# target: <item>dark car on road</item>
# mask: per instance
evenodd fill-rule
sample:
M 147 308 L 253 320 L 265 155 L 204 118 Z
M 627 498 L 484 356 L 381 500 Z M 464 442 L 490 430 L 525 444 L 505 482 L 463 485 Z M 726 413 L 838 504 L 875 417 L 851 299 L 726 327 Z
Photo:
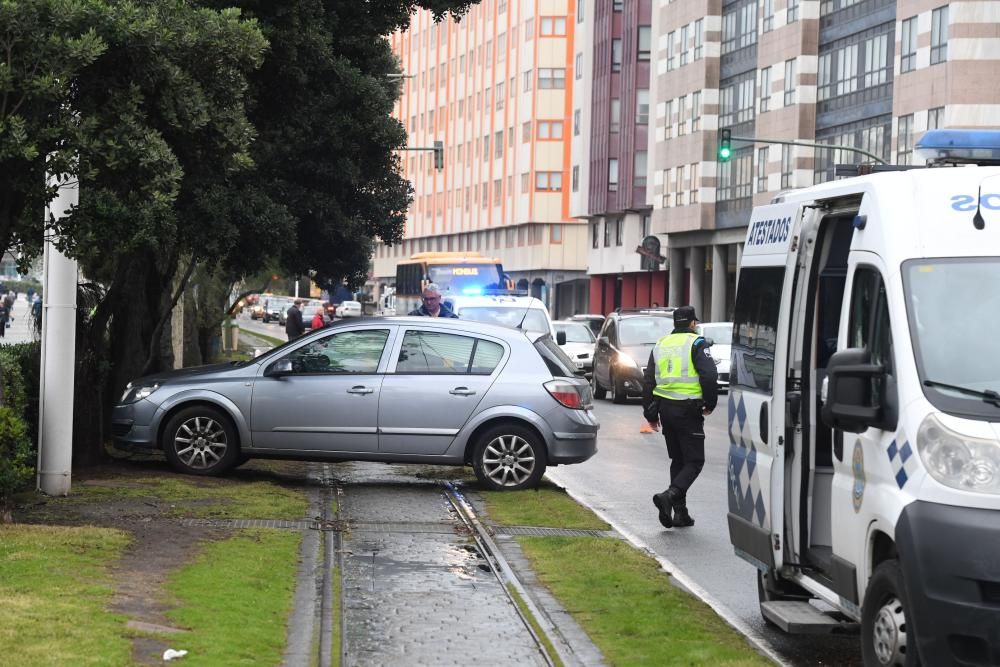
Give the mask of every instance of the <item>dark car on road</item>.
M 652 308 L 637 310 L 618 310 L 608 315 L 598 337 L 593 360 L 592 388 L 595 398 L 604 399 L 610 390 L 614 403 L 624 403 L 629 396 L 640 396 L 642 391 L 643 372 L 653 347 L 660 338 L 670 333 L 673 329 L 672 308 Z

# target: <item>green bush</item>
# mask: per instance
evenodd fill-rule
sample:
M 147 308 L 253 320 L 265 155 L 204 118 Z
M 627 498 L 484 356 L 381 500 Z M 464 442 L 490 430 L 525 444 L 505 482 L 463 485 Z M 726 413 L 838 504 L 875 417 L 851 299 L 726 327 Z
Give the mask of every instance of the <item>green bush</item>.
M 33 444 L 37 438 L 31 434 L 37 434 L 37 413 L 39 362 L 40 347 L 36 342 L 0 347 L 0 519 L 9 514 L 8 502 L 12 494 L 25 488 L 34 477 L 35 448 Z
M 0 280 L 6 287 L 10 291 L 14 291 L 21 295 L 25 294 L 29 288 L 34 290 L 34 292 L 40 295 L 42 294 L 42 284 L 38 282 L 29 280 Z

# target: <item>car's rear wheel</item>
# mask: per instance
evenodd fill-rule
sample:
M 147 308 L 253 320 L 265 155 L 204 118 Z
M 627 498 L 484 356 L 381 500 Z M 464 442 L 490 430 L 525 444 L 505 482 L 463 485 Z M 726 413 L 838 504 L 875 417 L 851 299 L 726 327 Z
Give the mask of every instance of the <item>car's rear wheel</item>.
M 235 429 L 229 417 L 216 408 L 200 405 L 183 409 L 173 416 L 164 428 L 162 444 L 166 458 L 173 468 L 182 473 L 205 476 L 222 474 L 235 466 L 241 457 Z
M 624 386 L 624 383 L 619 380 L 612 375 L 610 379 L 611 379 L 613 395 L 613 403 L 618 404 L 622 404 L 626 403 L 627 397 L 627 392 Z
M 601 400 L 605 399 L 607 394 L 607 390 L 601 386 L 600 382 L 598 381 L 596 371 L 592 373 L 591 381 L 593 394 L 595 399 Z
M 539 436 L 529 428 L 517 424 L 509 423 L 491 427 L 481 434 L 475 448 L 473 458 L 473 468 L 480 483 L 488 490 L 519 490 L 536 486 L 546 469 L 546 450 Z

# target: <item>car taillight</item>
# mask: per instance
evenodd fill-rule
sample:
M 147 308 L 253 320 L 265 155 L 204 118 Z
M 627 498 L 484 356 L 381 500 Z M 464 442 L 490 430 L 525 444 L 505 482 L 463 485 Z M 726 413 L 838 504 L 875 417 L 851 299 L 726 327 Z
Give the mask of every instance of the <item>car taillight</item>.
M 564 380 L 550 380 L 543 385 L 553 398 L 565 407 L 572 409 L 589 409 L 592 405 L 592 397 L 589 385 L 582 385 Z

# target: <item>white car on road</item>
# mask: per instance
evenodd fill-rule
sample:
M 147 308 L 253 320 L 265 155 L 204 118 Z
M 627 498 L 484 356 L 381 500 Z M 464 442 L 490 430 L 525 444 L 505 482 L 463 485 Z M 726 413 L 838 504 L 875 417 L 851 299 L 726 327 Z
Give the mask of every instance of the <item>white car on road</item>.
M 553 340 L 557 340 L 557 335 L 547 309 L 541 300 L 528 296 L 496 295 L 492 296 L 445 296 L 445 301 L 460 319 L 490 323 L 513 328 L 520 328 L 528 331 L 548 333 L 552 336 Z
M 566 339 L 559 345 L 575 364 L 578 369 L 583 371 L 588 379 L 593 371 L 593 356 L 597 339 L 586 321 L 578 321 L 564 320 L 553 322 L 558 337 L 562 333 Z
M 711 341 L 712 345 L 709 349 L 717 367 L 718 375 L 717 384 L 721 390 L 728 390 L 731 365 L 731 351 L 733 322 L 709 322 L 707 323 L 700 323 L 696 326 L 698 334 Z

